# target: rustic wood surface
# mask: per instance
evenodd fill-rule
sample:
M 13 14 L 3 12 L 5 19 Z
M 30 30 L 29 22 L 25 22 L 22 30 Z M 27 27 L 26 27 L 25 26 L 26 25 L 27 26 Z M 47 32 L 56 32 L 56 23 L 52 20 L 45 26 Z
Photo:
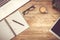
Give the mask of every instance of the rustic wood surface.
M 33 4 L 36 8 L 34 10 L 30 11 L 29 12 L 28 14 L 24 15 L 24 17 L 28 23 L 30 27 L 23 32 L 12 39 L 13 40 L 60 40 L 57 38 L 51 33 L 49 31 L 54 23 L 58 18 L 59 16 L 60 18 L 60 13 L 53 9 L 51 3 L 52 2 L 36 2 L 32 1 L 30 2 L 18 10 L 21 12 L 23 12 L 23 10 L 25 10 L 27 6 L 32 5 Z M 47 9 L 48 13 L 46 14 L 44 14 L 40 13 L 39 9 L 41 6 L 45 6 Z

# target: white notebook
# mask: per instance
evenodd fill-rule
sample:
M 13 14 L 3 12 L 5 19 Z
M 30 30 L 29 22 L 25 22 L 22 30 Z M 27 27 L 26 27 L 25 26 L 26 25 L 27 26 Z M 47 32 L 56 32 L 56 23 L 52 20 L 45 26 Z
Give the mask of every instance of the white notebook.
M 17 9 L 22 6 L 30 0 L 0 0 L 0 20 L 1 20 L 6 17 L 10 14 Z
M 0 21 L 0 40 L 9 40 L 14 37 L 14 35 L 6 23 L 4 19 L 1 23 Z
M 5 39 L 8 40 L 8 39 L 10 40 L 12 38 L 15 36 L 15 34 L 17 35 L 19 34 L 25 30 L 30 26 L 27 23 L 20 12 L 18 11 L 9 16 L 9 17 L 6 18 L 7 21 L 8 23 L 7 25 L 6 21 L 3 20 L 3 21 L 0 22 L 0 38 L 2 38 L 1 40 L 3 39 L 3 40 L 5 40 Z M 9 25 L 11 25 L 9 26 Z M 10 28 L 10 27 L 12 27 Z M 11 29 L 12 28 L 12 30 Z M 13 32 L 14 31 L 14 33 Z M 9 24 L 9 25 L 8 24 Z M 12 30 L 13 30 L 13 31 Z M 15 33 L 15 34 L 14 34 Z
M 17 35 L 23 31 L 27 28 L 29 27 L 27 23 L 20 12 L 18 11 L 14 13 L 8 17 L 6 19 L 10 25 L 13 29 L 16 34 Z

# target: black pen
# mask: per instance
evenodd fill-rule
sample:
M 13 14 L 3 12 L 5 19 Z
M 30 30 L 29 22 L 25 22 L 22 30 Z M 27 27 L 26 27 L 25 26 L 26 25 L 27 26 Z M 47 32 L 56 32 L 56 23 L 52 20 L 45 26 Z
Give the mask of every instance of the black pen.
M 18 22 L 14 20 L 12 20 L 12 21 L 21 25 L 24 26 L 23 24 Z

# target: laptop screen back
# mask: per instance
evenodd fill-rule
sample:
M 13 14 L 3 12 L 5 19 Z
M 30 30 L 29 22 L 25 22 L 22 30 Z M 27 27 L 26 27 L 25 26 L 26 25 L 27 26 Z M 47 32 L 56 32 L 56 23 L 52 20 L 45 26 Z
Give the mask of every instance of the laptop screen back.
M 51 30 L 58 36 L 60 37 L 60 18 L 56 23 Z
M 0 7 L 4 5 L 5 4 L 11 0 L 0 0 Z

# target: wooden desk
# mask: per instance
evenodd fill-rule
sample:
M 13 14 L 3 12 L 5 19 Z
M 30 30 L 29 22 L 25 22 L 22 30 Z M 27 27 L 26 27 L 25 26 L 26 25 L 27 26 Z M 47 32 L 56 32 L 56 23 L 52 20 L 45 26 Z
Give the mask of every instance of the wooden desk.
M 49 31 L 52 26 L 57 19 L 59 16 L 60 18 L 60 12 L 59 14 L 56 10 L 52 9 L 52 7 L 51 2 L 36 2 L 38 3 L 34 2 L 29 3 L 27 6 L 33 4 L 37 4 L 35 5 L 36 7 L 33 11 L 29 11 L 29 13 L 25 15 L 24 16 L 24 17 L 30 26 L 30 27 L 20 34 L 12 39 L 13 40 L 60 40 L 58 39 L 51 33 Z M 41 14 L 39 11 L 39 9 L 41 5 L 44 5 L 48 10 L 48 14 Z M 26 9 L 24 8 L 25 6 L 21 8 L 20 7 L 19 11 L 24 12 L 22 10 Z

